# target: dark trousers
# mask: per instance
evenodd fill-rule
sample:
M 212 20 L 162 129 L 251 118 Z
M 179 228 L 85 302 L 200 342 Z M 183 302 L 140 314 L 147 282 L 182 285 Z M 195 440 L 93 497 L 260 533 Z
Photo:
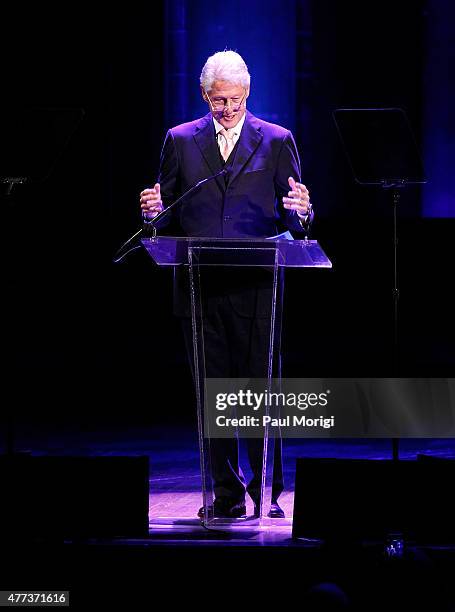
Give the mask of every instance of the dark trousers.
M 270 336 L 270 318 L 262 316 L 241 316 L 234 307 L 228 295 L 210 296 L 210 303 L 205 305 L 203 323 L 206 378 L 267 378 L 268 355 Z M 244 501 L 246 489 L 255 503 L 259 502 L 262 470 L 263 439 L 246 439 L 249 462 L 253 475 L 247 486 L 239 463 L 239 448 L 237 439 L 223 439 L 213 438 L 210 442 L 212 475 L 215 497 L 229 499 L 234 504 Z M 272 499 L 276 501 L 283 490 L 282 443 L 279 437 L 274 443 L 274 462 L 272 492 Z M 194 377 L 192 324 L 190 317 L 181 317 L 186 346 Z M 280 316 L 275 323 L 280 327 Z

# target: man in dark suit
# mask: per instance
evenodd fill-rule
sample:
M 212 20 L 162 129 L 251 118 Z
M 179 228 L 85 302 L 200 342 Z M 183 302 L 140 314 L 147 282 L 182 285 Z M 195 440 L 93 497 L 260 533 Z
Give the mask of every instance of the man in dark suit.
M 234 51 L 223 51 L 210 57 L 203 68 L 200 81 L 202 97 L 209 104 L 210 112 L 205 117 L 176 127 L 168 131 L 162 151 L 159 178 L 153 188 L 143 190 L 140 198 L 143 215 L 149 219 L 155 216 L 197 182 L 226 168 L 227 174 L 206 183 L 191 199 L 184 201 L 178 210 L 172 209 L 173 221 L 183 236 L 226 238 L 269 238 L 287 229 L 304 236 L 313 217 L 307 188 L 300 182 L 300 162 L 293 136 L 288 129 L 258 119 L 245 109 L 250 89 L 250 75 L 243 59 Z M 204 310 L 204 333 L 206 377 L 227 378 L 235 377 L 266 378 L 269 339 L 272 289 L 271 275 L 267 270 L 259 269 L 244 271 L 217 268 L 215 272 L 206 272 Z M 248 453 L 253 476 L 247 487 L 238 460 L 237 440 L 213 439 L 211 443 L 211 458 L 216 516 L 237 517 L 245 514 L 245 488 L 253 499 L 256 509 L 259 502 L 262 462 L 262 447 L 257 440 L 248 440 Z M 176 270 L 174 297 L 174 313 L 181 317 L 190 361 L 192 357 L 192 340 L 189 304 L 188 278 L 180 270 Z M 277 499 L 283 488 L 281 444 L 276 444 L 270 517 L 284 516 Z

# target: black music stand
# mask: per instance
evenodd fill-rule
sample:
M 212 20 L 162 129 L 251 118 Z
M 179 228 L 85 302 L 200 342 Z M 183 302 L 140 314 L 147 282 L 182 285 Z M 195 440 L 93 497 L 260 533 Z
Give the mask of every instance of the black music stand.
M 398 307 L 399 291 L 398 287 L 397 234 L 397 209 L 400 199 L 400 189 L 412 184 L 422 184 L 426 182 L 422 163 L 410 125 L 404 110 L 397 108 L 346 108 L 333 111 L 335 123 L 356 182 L 362 185 L 376 185 L 390 191 L 393 210 L 394 287 L 393 292 L 394 309 L 393 350 L 394 369 L 397 373 L 398 357 Z M 398 439 L 393 439 L 393 458 L 398 460 Z
M 13 190 L 19 185 L 28 184 L 32 186 L 49 178 L 56 164 L 83 117 L 85 112 L 80 108 L 54 108 L 44 107 L 14 108 L 2 107 L 0 115 L 0 183 L 6 187 L 0 197 L 8 207 L 2 207 L 1 215 L 4 220 L 4 235 L 8 241 L 16 240 L 17 228 L 10 212 L 14 202 Z M 14 421 L 11 408 L 7 412 L 6 437 L 6 455 L 14 454 Z M 7 245 L 4 250 L 8 258 L 13 251 L 13 245 Z
M 6 196 L 10 195 L 15 185 L 26 183 L 41 182 L 48 178 L 84 115 L 83 108 L 62 108 L 36 107 L 34 108 L 2 108 L 0 119 L 0 182 L 7 185 Z

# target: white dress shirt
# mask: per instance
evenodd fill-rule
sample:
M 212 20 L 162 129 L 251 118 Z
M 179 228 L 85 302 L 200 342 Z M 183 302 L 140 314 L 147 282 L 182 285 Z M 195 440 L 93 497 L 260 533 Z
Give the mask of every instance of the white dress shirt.
M 232 128 L 227 129 L 228 134 L 233 134 L 232 141 L 234 147 L 238 140 L 246 117 L 246 113 L 244 113 L 242 117 L 236 126 Z M 224 145 L 224 136 L 219 134 L 221 130 L 225 129 L 214 117 L 212 117 L 216 132 L 218 146 L 221 152 Z

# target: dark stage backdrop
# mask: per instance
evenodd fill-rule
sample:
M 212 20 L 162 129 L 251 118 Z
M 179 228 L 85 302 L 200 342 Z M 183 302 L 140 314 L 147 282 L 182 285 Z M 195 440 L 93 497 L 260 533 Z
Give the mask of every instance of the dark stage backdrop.
M 195 420 L 191 381 L 178 326 L 171 314 L 172 276 L 166 271 L 155 269 L 142 252 L 135 252 L 124 264 L 115 266 L 111 259 L 116 249 L 139 225 L 138 192 L 156 180 L 161 142 L 169 126 L 203 111 L 198 98 L 198 72 L 205 57 L 218 49 L 233 48 L 243 54 L 253 74 L 250 109 L 258 115 L 294 129 L 302 159 L 304 180 L 310 188 L 317 215 L 313 233 L 333 260 L 334 270 L 305 274 L 295 271 L 288 275 L 285 318 L 284 373 L 297 376 L 391 375 L 392 303 L 392 257 L 391 206 L 384 193 L 354 184 L 330 115 L 339 106 L 398 106 L 406 110 L 421 150 L 430 142 L 434 156 L 442 154 L 437 141 L 439 103 L 428 92 L 428 71 L 442 59 L 433 53 L 439 25 L 453 18 L 453 9 L 435 1 L 358 3 L 301 0 L 283 3 L 273 20 L 275 3 L 253 3 L 254 11 L 237 1 L 227 16 L 205 2 L 133 3 L 101 9 L 92 4 L 2 7 L 1 59 L 3 80 L 2 121 L 7 121 L 8 107 L 24 105 L 78 107 L 85 109 L 85 118 L 46 183 L 16 188 L 14 200 L 2 203 L 5 315 L 6 392 L 12 392 L 11 409 L 23 420 L 81 423 L 85 426 Z M 405 192 L 400 210 L 401 370 L 402 375 L 448 376 L 454 371 L 452 316 L 455 304 L 451 293 L 453 220 L 422 218 L 422 191 L 415 187 Z M 446 181 L 448 215 L 453 214 L 454 196 L 447 171 L 426 186 L 425 213 L 428 217 L 428 194 Z M 441 77 L 438 100 L 453 93 Z M 452 47 L 446 32 L 447 64 Z M 432 20 L 436 3 L 439 21 Z

